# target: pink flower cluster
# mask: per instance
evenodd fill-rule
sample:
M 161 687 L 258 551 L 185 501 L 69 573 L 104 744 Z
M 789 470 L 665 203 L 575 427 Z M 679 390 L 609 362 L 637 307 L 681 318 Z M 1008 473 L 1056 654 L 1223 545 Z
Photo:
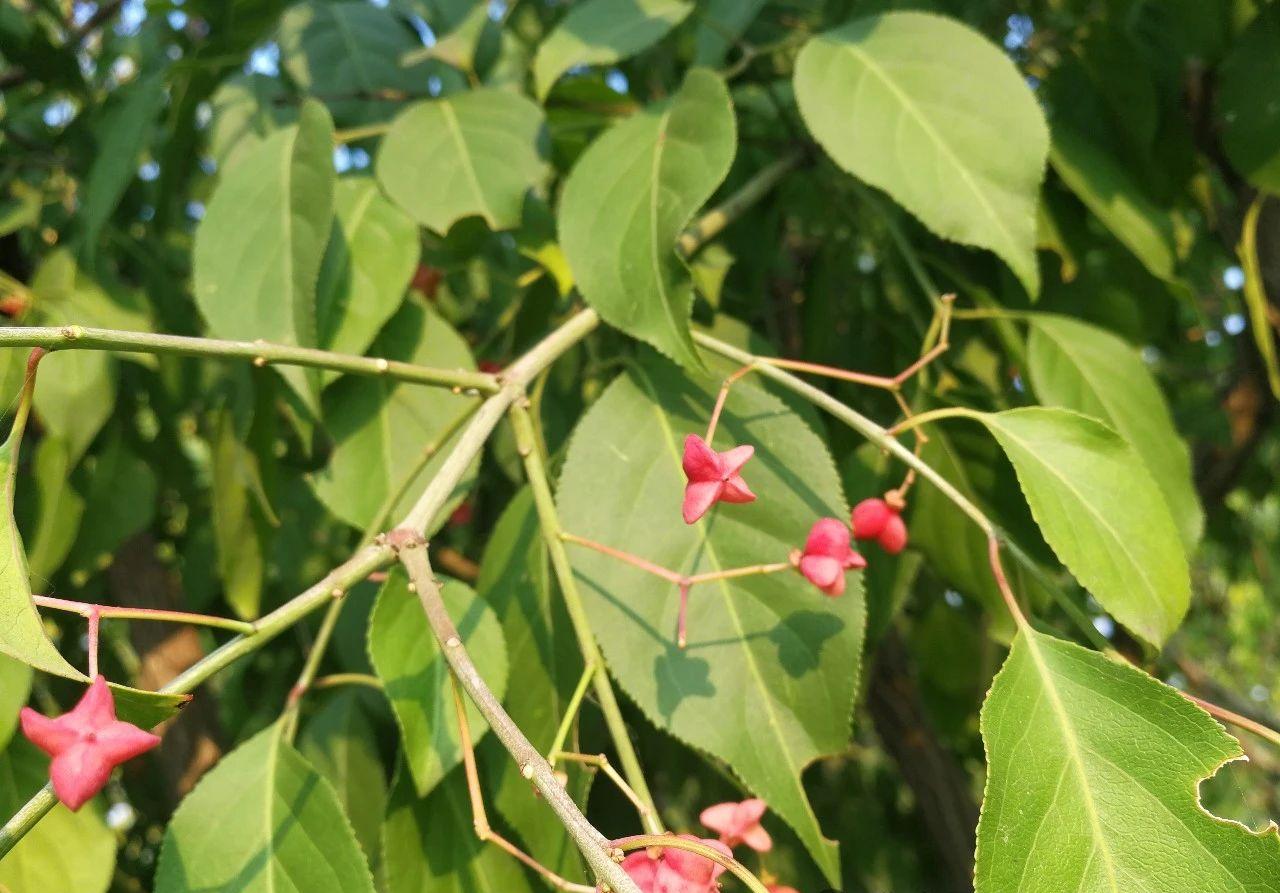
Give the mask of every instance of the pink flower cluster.
M 641 849 L 628 855 L 621 865 L 643 893 L 714 893 L 718 889 L 717 878 L 727 869 L 705 856 L 672 847 Z M 732 859 L 732 847 L 742 845 L 761 853 L 772 850 L 772 839 L 760 822 L 767 808 L 764 800 L 753 798 L 740 802 L 726 802 L 706 808 L 700 815 L 701 824 L 719 834 L 719 839 L 700 839 L 692 835 L 680 835 L 679 839 L 701 843 Z M 797 893 L 793 888 L 772 884 L 768 889 L 773 893 Z
M 902 497 L 891 492 L 892 499 L 871 498 L 861 501 L 852 511 L 849 526 L 835 518 L 821 518 L 812 525 L 803 549 L 793 553 L 792 562 L 802 575 L 829 597 L 838 597 L 845 591 L 845 571 L 867 567 L 866 559 L 852 548 L 852 540 L 875 540 L 887 554 L 897 554 L 906 547 L 908 536 L 905 524 L 901 517 Z M 686 437 L 682 465 L 687 479 L 682 506 L 683 520 L 690 525 L 701 519 L 717 502 L 748 503 L 757 499 L 742 477 L 741 470 L 754 453 L 754 447 L 748 444 L 717 453 L 701 436 L 690 434 Z

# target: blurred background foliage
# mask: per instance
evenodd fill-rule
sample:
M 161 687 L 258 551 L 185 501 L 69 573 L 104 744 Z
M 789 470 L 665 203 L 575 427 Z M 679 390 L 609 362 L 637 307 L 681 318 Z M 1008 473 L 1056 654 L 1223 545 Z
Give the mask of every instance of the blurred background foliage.
M 888 375 L 913 360 L 930 319 L 930 294 L 955 290 L 961 307 L 1054 311 L 1096 324 L 1135 346 L 1159 382 L 1191 451 L 1206 531 L 1193 559 L 1193 611 L 1153 671 L 1163 678 L 1263 720 L 1280 712 L 1276 675 L 1280 594 L 1280 448 L 1273 343 L 1280 326 L 1280 199 L 1280 125 L 1280 6 L 1259 0 L 702 0 L 660 40 L 611 65 L 576 65 L 558 80 L 538 70 L 534 54 L 570 4 L 538 0 L 312 0 L 294 5 L 270 0 L 2 0 L 0 21 L 0 312 L 14 325 L 82 325 L 203 335 L 192 287 L 193 238 L 220 174 L 318 98 L 338 127 L 333 161 L 342 179 L 366 189 L 387 123 L 411 102 L 486 86 L 545 98 L 547 175 L 509 232 L 468 216 L 439 234 L 415 227 L 420 259 L 392 276 L 390 314 L 436 314 L 456 330 L 482 369 L 510 361 L 574 303 L 550 210 L 568 168 L 605 127 L 677 89 L 689 64 L 718 68 L 728 77 L 738 119 L 739 151 L 721 196 L 788 151 L 804 152 L 804 164 L 693 259 L 701 323 L 721 314 L 743 321 L 778 354 Z M 36 591 L 84 600 L 166 606 L 252 618 L 280 604 L 350 553 L 360 527 L 323 483 L 340 439 L 273 370 L 195 359 L 66 351 L 47 359 L 37 394 L 38 428 L 25 452 L 17 506 Z M 1054 141 L 1038 222 L 1042 292 L 1034 302 L 997 257 L 938 239 L 882 194 L 846 175 L 810 143 L 791 92 L 793 60 L 805 38 L 857 16 L 905 8 L 937 11 L 968 24 L 1008 52 L 1047 113 Z M 983 762 L 977 710 L 1002 655 L 1001 636 L 954 560 L 967 541 L 955 521 L 929 519 L 925 495 L 913 507 L 918 547 L 869 571 L 870 655 L 849 752 L 812 766 L 806 784 L 826 833 L 841 840 L 849 890 L 961 890 L 969 873 Z M 223 674 L 168 733 L 165 747 L 109 790 L 104 822 L 123 844 L 110 889 L 149 890 L 160 832 L 178 800 L 221 753 L 273 720 L 298 674 L 315 627 L 309 624 Z M 1010 320 L 957 322 L 952 351 L 921 397 L 1001 409 L 1028 403 L 1024 331 Z M 432 543 L 443 572 L 474 581 L 485 542 L 523 480 L 509 431 L 486 451 L 474 486 Z M 694 828 L 700 806 L 736 795 L 734 783 L 630 709 L 629 715 L 660 806 L 674 828 Z M 556 454 L 579 416 L 636 347 L 603 329 L 551 372 L 539 397 L 546 439 Z M 154 688 L 214 646 L 212 633 L 108 624 L 108 673 Z M 365 744 L 375 787 L 389 785 L 397 737 L 382 699 L 319 691 L 304 715 L 302 744 L 337 723 Z M 1276 796 L 1280 757 L 1246 738 L 1251 763 L 1230 765 L 1202 791 L 1212 811 L 1257 826 L 1280 813 Z M 958 436 L 949 453 L 968 466 L 978 496 L 1043 555 L 1005 461 L 991 445 Z M 882 491 L 892 473 L 880 453 L 834 427 L 827 433 L 851 496 Z M 363 637 L 374 586 L 354 591 L 325 664 L 328 671 L 369 672 Z M 768 868 L 806 892 L 822 885 L 789 831 Z M 590 799 L 590 817 L 608 833 L 628 830 L 629 804 L 603 783 Z M 840 396 L 886 422 L 897 412 L 888 396 L 835 385 Z M 40 706 L 68 705 L 74 686 L 37 677 L 30 697 Z M 25 358 L 15 350 L 2 355 L 4 404 L 12 410 Z M 21 702 L 32 681 L 5 661 L 3 699 Z M 1255 270 L 1238 250 L 1249 210 L 1257 202 Z M 1100 633 L 1137 657 L 1142 652 L 1091 603 Z M 66 655 L 82 657 L 78 625 L 52 620 Z M 597 716 L 588 710 L 582 735 L 587 749 L 607 749 Z M 1064 631 L 1071 624 L 1047 603 L 1043 616 Z

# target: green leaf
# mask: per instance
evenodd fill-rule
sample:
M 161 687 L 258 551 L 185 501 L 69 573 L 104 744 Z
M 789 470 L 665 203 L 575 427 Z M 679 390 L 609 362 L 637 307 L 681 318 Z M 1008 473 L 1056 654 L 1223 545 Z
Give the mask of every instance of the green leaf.
M 1155 277 L 1168 280 L 1174 277 L 1176 261 L 1172 220 L 1169 214 L 1154 205 L 1124 167 L 1085 137 L 1064 124 L 1055 124 L 1050 158 L 1054 169 L 1065 183 L 1113 235 L 1134 254 Z
M 381 529 L 407 512 L 427 482 L 443 462 L 465 416 L 474 408 L 477 398 L 452 393 L 447 389 L 361 376 L 347 376 L 326 390 L 323 400 L 323 419 L 336 444 L 329 465 L 313 478 L 316 495 L 334 515 L 362 531 L 373 525 Z M 446 368 L 474 369 L 474 363 L 463 339 L 432 310 L 410 301 L 402 306 L 371 348 L 376 356 Z M 445 519 L 469 489 L 475 478 L 474 465 L 427 534 Z
M 982 712 L 982 730 L 988 756 L 986 791 L 978 832 L 976 893 L 1127 893 L 1139 890 L 1185 893 L 1280 890 L 1280 841 L 1274 825 L 1261 835 L 1207 813 L 1198 800 L 1198 785 L 1226 762 L 1243 757 L 1239 744 L 1206 714 L 1171 689 L 1132 666 L 1025 628 L 995 681 Z
M 78 461 L 112 413 L 116 396 L 115 364 L 108 353 L 101 351 L 70 350 L 56 352 L 42 361 L 35 396 L 36 411 L 47 430 L 63 439 L 67 445 L 72 463 Z M 130 296 L 117 289 L 110 290 L 83 271 L 70 251 L 59 248 L 44 259 L 32 280 L 31 289 L 34 295 L 33 323 L 52 326 L 79 325 L 147 332 L 151 328 L 146 314 L 130 300 Z
M 552 584 L 548 553 L 542 538 L 530 489 L 520 490 L 497 521 L 485 547 L 477 589 L 480 598 L 491 607 L 502 625 L 509 665 L 508 676 L 519 683 L 509 691 L 505 706 L 511 718 L 541 753 L 548 753 L 583 669 L 580 650 L 566 610 Z M 489 790 L 494 791 L 492 802 L 507 822 L 516 830 L 529 853 L 552 870 L 570 878 L 582 870 L 581 855 L 561 824 L 547 820 L 546 804 L 530 794 L 529 784 L 495 736 L 480 748 L 482 773 Z
M 73 585 L 82 586 L 93 575 L 110 566 L 117 550 L 125 541 L 149 525 L 154 518 L 159 485 L 155 470 L 149 463 L 129 448 L 119 427 L 114 425 L 104 437 L 101 449 L 84 462 L 89 479 L 85 494 L 85 515 L 94 522 L 81 525 L 66 563 Z
M 1012 461 L 1032 513 L 1051 547 L 1066 566 L 1110 614 L 1148 642 L 1159 647 L 1177 627 L 1189 606 L 1190 580 L 1186 555 L 1165 499 L 1134 449 L 1103 423 L 1064 409 L 1026 408 L 979 416 Z
M 581 66 L 608 65 L 629 57 L 655 44 L 693 11 L 693 4 L 682 0 L 586 0 L 575 4 L 539 46 L 534 63 L 534 75 L 537 97 L 543 101 L 557 80 L 568 70 Z
M 0 890 L 22 893 L 54 893 L 60 891 L 79 893 L 105 893 L 111 885 L 116 859 L 116 836 L 106 827 L 96 803 L 87 804 L 77 813 L 58 803 L 0 862 Z M 0 758 L 0 812 L 7 816 L 15 814 L 39 790 L 48 782 L 48 758 L 20 736 L 14 739 Z
M 526 191 L 540 184 L 547 173 L 542 149 L 544 122 L 542 109 L 525 97 L 504 90 L 480 89 L 413 105 L 398 116 L 383 139 L 376 161 L 376 177 L 388 196 L 419 223 L 443 235 L 457 220 L 474 215 L 482 217 L 492 230 L 513 229 L 519 224 Z
M 462 758 L 450 671 L 435 642 L 417 595 L 408 589 L 406 576 L 399 568 L 391 573 L 378 598 L 369 623 L 369 654 L 401 731 L 404 757 L 411 772 L 419 796 L 426 796 Z M 441 595 L 479 672 L 498 699 L 506 692 L 507 656 L 501 627 L 491 608 L 463 583 L 447 580 Z M 488 725 L 473 704 L 467 701 L 467 714 L 474 743 L 488 732 Z
M 992 250 L 1008 264 L 1031 295 L 1039 292 L 1039 273 L 1035 253 L 1036 209 L 1049 141 L 1045 119 L 1032 94 L 1007 55 L 981 35 L 954 20 L 919 12 L 894 12 L 858 19 L 810 39 L 797 58 L 794 81 L 797 100 L 807 127 L 836 162 L 849 173 L 885 191 L 941 237 Z
M 1217 114 L 1221 124 L 1221 143 L 1232 163 L 1254 186 L 1274 194 L 1280 194 L 1280 110 L 1273 98 L 1280 93 L 1280 12 L 1272 8 L 1261 8 L 1256 18 L 1239 38 L 1217 71 Z
M 299 110 L 280 78 L 253 73 L 234 75 L 223 82 L 211 99 L 212 119 L 209 129 L 209 151 L 224 173 L 276 131 L 296 122 Z
M 33 674 L 32 669 L 25 663 L 0 654 L 0 749 L 7 746 L 18 724 L 19 711 L 26 703 L 30 693 Z
M 222 580 L 225 600 L 242 620 L 259 617 L 266 570 L 264 546 L 253 507 L 253 490 L 261 488 L 256 457 L 239 438 L 232 413 L 224 409 L 218 415 L 211 445 L 211 484 L 212 518 L 219 573 Z
M 28 555 L 30 579 L 38 581 L 50 580 L 67 557 L 78 534 L 85 507 L 85 500 L 70 483 L 72 467 L 70 452 L 65 442 L 56 436 L 46 436 L 37 444 L 32 482 L 35 486 L 38 509 L 37 522 L 32 532 Z
M 85 182 L 80 213 L 86 245 L 92 252 L 101 229 L 115 210 L 126 188 L 137 174 L 139 156 L 148 145 L 165 97 L 165 80 L 161 71 L 122 87 L 112 101 L 99 124 L 99 138 L 93 162 Z
M 45 633 L 41 618 L 32 599 L 26 555 L 13 515 L 18 457 L 25 419 L 20 418 L 4 443 L 0 445 L 0 478 L 4 487 L 3 517 L 0 521 L 0 552 L 4 553 L 0 567 L 0 652 L 40 670 L 68 678 L 84 678 L 81 674 L 65 660 Z
M 412 29 L 394 10 L 359 0 L 328 2 L 308 1 L 288 8 L 281 20 L 278 38 L 283 68 L 302 90 L 326 99 L 334 117 L 341 121 L 362 122 L 380 119 L 395 109 L 398 104 L 374 96 L 388 90 L 411 94 L 424 92 L 427 76 L 422 65 L 405 66 L 401 60 L 405 54 L 421 48 L 421 43 Z
M 388 795 L 386 776 L 379 756 L 377 733 L 364 707 L 365 692 L 345 688 L 328 697 L 303 728 L 299 737 L 298 750 L 334 788 L 339 802 L 351 822 L 356 837 L 370 864 L 376 865 L 381 855 L 379 838 Z
M 844 597 L 829 599 L 793 571 L 704 584 L 691 590 L 688 648 L 676 647 L 678 588 L 629 565 L 580 546 L 569 547 L 588 613 L 613 674 L 656 726 L 728 763 L 740 780 L 792 826 L 833 884 L 839 880 L 837 846 L 824 838 L 800 782 L 805 766 L 822 755 L 842 750 L 849 740 L 851 707 L 857 688 L 865 618 L 861 579 L 852 573 Z M 848 518 L 840 483 L 828 451 L 816 435 L 778 400 L 745 381 L 730 391 L 715 447 L 752 443 L 757 451 L 742 473 L 759 500 L 747 505 L 719 505 L 695 525 L 685 525 L 679 515 L 684 483 L 681 461 L 685 434 L 704 431 L 719 381 L 693 382 L 670 364 L 653 357 L 616 380 L 584 416 L 572 437 L 560 484 L 558 502 L 565 529 L 687 574 L 786 560 L 791 549 L 802 546 L 812 524 L 820 517 Z
M 298 124 L 272 134 L 223 174 L 196 234 L 193 258 L 196 302 L 212 336 L 231 339 L 259 340 L 304 346 L 317 346 L 316 285 L 332 222 L 334 182 L 332 121 L 322 105 L 310 100 L 302 106 Z M 311 406 L 319 393 L 319 371 L 281 366 L 281 373 Z M 246 207 L 254 210 L 246 220 Z
M 559 210 L 559 229 L 562 246 L 583 296 L 610 325 L 651 344 L 689 369 L 703 368 L 688 329 L 693 297 L 690 273 L 674 248 L 680 233 L 728 173 L 736 149 L 736 127 L 732 103 L 723 79 L 707 69 L 692 69 L 680 90 L 667 102 L 647 108 L 610 129 L 585 151 L 567 178 Z
M 215 890 L 235 890 L 239 893 L 273 893 L 286 890 L 327 893 L 374 893 L 372 881 L 356 840 L 332 786 L 291 745 L 282 740 L 279 722 L 265 729 L 224 757 L 183 800 L 166 830 L 155 879 L 155 893 L 192 893 Z
M 713 67 L 718 67 L 724 63 L 729 50 L 765 6 L 766 0 L 708 0 L 700 14 L 695 37 L 695 64 Z
M 535 888 L 518 862 L 495 846 L 479 841 L 474 832 L 464 773 L 460 767 L 448 775 L 428 798 L 419 799 L 407 774 L 401 770 L 394 785 L 383 831 L 383 873 L 387 893 L 534 893 Z
M 1203 514 L 1193 483 L 1189 450 L 1175 428 L 1170 411 L 1155 379 L 1135 349 L 1118 337 L 1102 329 L 1068 317 L 1040 314 L 1029 317 L 1031 327 L 1026 366 L 1034 390 L 1041 403 L 1073 410 L 1095 418 L 1112 428 L 1134 448 L 1164 495 L 1186 549 L 1192 552 L 1203 530 Z
M 417 266 L 420 248 L 416 223 L 384 197 L 371 177 L 339 179 L 335 193 L 336 223 L 321 267 L 316 299 L 318 345 L 340 353 L 362 354 L 403 301 L 405 292 Z M 326 373 L 326 380 L 338 377 L 336 373 Z

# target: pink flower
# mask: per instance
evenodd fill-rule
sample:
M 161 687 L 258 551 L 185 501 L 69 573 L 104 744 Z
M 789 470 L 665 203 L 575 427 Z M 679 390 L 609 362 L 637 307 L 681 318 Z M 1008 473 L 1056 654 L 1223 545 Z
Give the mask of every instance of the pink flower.
M 114 767 L 155 747 L 162 739 L 116 718 L 113 697 L 104 677 L 98 675 L 77 705 L 69 712 L 55 719 L 44 716 L 29 707 L 19 713 L 23 734 L 52 758 L 50 775 L 57 798 L 74 812 L 104 787 Z
M 765 801 L 754 797 L 738 803 L 728 802 L 709 807 L 701 813 L 700 820 L 703 825 L 720 834 L 720 840 L 730 848 L 742 843 L 758 852 L 767 852 L 773 847 L 770 835 L 759 823 L 766 809 Z
M 704 856 L 683 850 L 668 847 L 660 849 L 656 858 L 646 849 L 633 852 L 624 859 L 621 866 L 643 893 L 714 893 L 717 889 L 716 878 L 726 869 Z M 691 835 L 680 835 L 681 839 L 700 842 L 721 852 L 728 857 L 732 855 L 728 847 L 718 841 L 701 840 Z
M 861 540 L 874 539 L 888 554 L 897 554 L 905 548 L 908 538 L 906 526 L 900 514 L 902 504 L 900 498 L 896 504 L 883 499 L 873 498 L 864 499 L 855 506 L 851 514 L 851 522 L 855 538 Z
M 750 445 L 739 446 L 724 452 L 716 452 L 699 436 L 690 433 L 686 438 L 682 465 L 688 481 L 681 510 L 686 524 L 693 524 L 700 518 L 718 501 L 733 503 L 748 503 L 757 499 L 738 472 L 754 453 L 754 447 Z
M 851 534 L 849 528 L 835 518 L 823 518 L 813 524 L 798 563 L 801 573 L 811 582 L 829 596 L 835 597 L 841 595 L 845 588 L 845 570 L 866 567 L 865 558 L 851 549 Z

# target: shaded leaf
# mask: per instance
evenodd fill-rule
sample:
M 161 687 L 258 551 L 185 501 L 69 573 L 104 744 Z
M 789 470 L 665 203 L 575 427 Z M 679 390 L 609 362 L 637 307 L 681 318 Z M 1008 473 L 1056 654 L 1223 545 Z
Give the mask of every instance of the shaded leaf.
M 1153 275 L 1166 280 L 1173 277 L 1175 264 L 1173 229 L 1170 217 L 1147 198 L 1125 168 L 1083 136 L 1065 125 L 1057 124 L 1054 129 L 1053 144 L 1050 156 L 1054 169 L 1066 184 L 1113 235 L 1132 252 Z
M 428 798 L 419 800 L 407 772 L 401 771 L 394 785 L 383 831 L 383 874 L 387 893 L 531 893 L 536 890 L 517 861 L 491 844 L 481 843 L 474 833 L 464 771 L 459 767 L 449 774 Z
M 1280 843 L 1274 825 L 1261 835 L 1207 813 L 1199 803 L 1197 786 L 1226 762 L 1243 756 L 1239 746 L 1213 719 L 1172 690 L 1139 670 L 1067 642 L 1023 628 L 981 711 L 988 758 L 986 791 L 978 833 L 976 888 L 979 893 L 1122 893 L 1145 890 L 1179 893 L 1280 890 Z
M 723 64 L 730 48 L 765 6 L 766 0 L 708 0 L 700 15 L 695 37 L 695 64 L 715 67 Z
M 508 677 L 515 681 L 504 704 L 512 719 L 541 753 L 548 753 L 583 669 L 579 647 L 563 602 L 553 587 L 548 554 L 542 538 L 531 492 L 526 488 L 520 490 L 499 518 L 486 545 L 477 586 L 479 597 L 492 608 L 502 625 L 509 665 Z M 481 747 L 483 777 L 503 818 L 515 829 L 529 852 L 550 869 L 570 878 L 582 870 L 581 855 L 560 823 L 548 820 L 546 803 L 531 793 L 530 786 L 495 736 Z M 571 793 L 577 793 L 585 786 L 571 782 Z
M 571 556 L 590 618 L 614 675 L 655 725 L 727 762 L 743 783 L 791 825 L 832 882 L 838 881 L 837 846 L 824 838 L 801 785 L 802 769 L 817 757 L 842 749 L 848 740 L 864 630 L 864 609 L 860 577 L 852 573 L 845 596 L 831 600 L 793 571 L 709 583 L 692 589 L 687 649 L 676 647 L 678 587 L 607 556 L 573 545 Z M 694 383 L 669 363 L 654 357 L 616 380 L 585 415 L 573 434 L 560 483 L 558 503 L 565 528 L 683 573 L 704 572 L 788 559 L 820 516 L 848 517 L 838 477 L 823 442 L 778 400 L 744 381 L 731 391 L 718 432 L 717 449 L 750 442 L 757 451 L 742 473 L 759 500 L 748 505 L 720 505 L 693 526 L 682 524 L 680 507 L 685 478 L 680 465 L 685 434 L 704 430 L 718 382 Z
M 1271 306 L 1267 298 L 1263 271 L 1260 261 L 1257 244 L 1257 230 L 1264 199 L 1260 196 L 1251 204 L 1242 223 L 1240 243 L 1237 248 L 1244 274 L 1243 294 L 1249 315 L 1250 328 L 1264 366 L 1272 393 L 1280 400 L 1280 368 L 1271 319 Z
M 1190 602 L 1190 580 L 1187 559 L 1166 501 L 1134 449 L 1109 428 L 1093 419 L 1061 409 L 1027 408 L 979 416 L 1013 463 L 1029 506 L 1046 539 L 1061 561 L 1111 615 L 1148 642 L 1159 647 L 1181 622 Z
M 155 879 L 155 893 L 193 893 L 212 890 L 235 890 L 244 893 L 268 893 L 290 889 L 312 893 L 373 893 L 373 883 L 351 828 L 331 785 L 282 737 L 279 722 L 258 733 L 222 759 L 183 800 L 165 832 Z
M 410 27 L 393 9 L 357 0 L 326 2 L 309 1 L 289 7 L 281 19 L 279 37 L 282 66 L 301 89 L 324 99 L 338 121 L 367 122 L 385 117 L 401 103 L 378 98 L 381 91 L 399 91 L 409 94 L 424 92 L 428 74 L 422 65 L 402 65 L 403 55 L 421 48 L 421 41 Z
M 1221 141 L 1230 161 L 1252 184 L 1273 194 L 1280 194 L 1280 106 L 1274 100 L 1280 92 L 1280 11 L 1263 7 L 1252 23 L 1238 39 L 1218 69 L 1217 113 L 1221 123 Z
M 116 837 L 107 827 L 96 804 L 91 802 L 75 813 L 59 803 L 0 861 L 0 889 L 14 893 L 70 891 L 77 893 L 104 893 L 110 887 L 116 860 Z M 13 740 L 0 758 L 0 810 L 5 816 L 13 815 L 48 782 L 48 758 L 22 737 Z
M 211 99 L 212 118 L 209 130 L 209 150 L 219 167 L 225 171 L 247 155 L 268 136 L 297 121 L 298 107 L 291 99 L 281 79 L 257 73 L 234 75 L 223 82 Z
M 266 569 L 264 546 L 257 518 L 254 513 L 252 489 L 261 488 L 256 457 L 239 438 L 232 413 L 225 409 L 218 414 L 211 446 L 211 483 L 212 517 L 219 572 L 223 585 L 225 599 L 239 618 L 252 619 L 259 616 Z
M 613 326 L 651 344 L 686 367 L 700 370 L 702 366 L 688 330 L 693 298 L 690 273 L 674 248 L 681 231 L 724 179 L 736 152 L 736 128 L 732 104 L 722 78 L 707 69 L 692 69 L 680 90 L 667 102 L 644 109 L 600 136 L 582 155 L 566 180 L 559 211 L 559 229 L 562 246 L 584 298 Z
M 579 66 L 608 65 L 633 55 L 658 42 L 693 10 L 693 4 L 682 0 L 586 0 L 574 5 L 539 46 L 534 62 L 534 75 L 537 97 L 544 100 L 556 81 L 566 72 Z
M 114 212 L 125 190 L 137 173 L 139 156 L 148 145 L 165 98 L 165 80 L 162 72 L 148 76 L 123 87 L 113 99 L 99 124 L 98 145 L 84 185 L 80 209 L 85 241 L 91 252 L 103 226 Z
M 992 250 L 1011 267 L 1030 295 L 1039 292 L 1039 275 L 1035 252 L 1035 214 L 1049 140 L 1044 118 L 1032 94 L 1007 55 L 983 37 L 955 20 L 919 12 L 892 12 L 856 20 L 812 38 L 796 59 L 795 94 L 806 125 L 833 159 L 848 172 L 885 191 L 941 237 Z
M 0 653 L 0 750 L 7 746 L 18 725 L 19 711 L 26 704 L 30 692 L 33 674 L 32 669 L 23 662 Z
M 38 506 L 37 522 L 32 533 L 28 552 L 29 578 L 38 585 L 51 579 L 67 557 L 77 536 L 85 507 L 85 500 L 71 485 L 70 476 L 72 469 L 71 458 L 66 443 L 56 436 L 45 436 L 36 447 L 32 481 L 35 487 Z
M 1164 494 L 1187 551 L 1193 550 L 1203 529 L 1204 518 L 1194 486 L 1189 451 L 1174 426 L 1170 411 L 1156 380 L 1136 350 L 1121 339 L 1102 329 L 1067 317 L 1039 314 L 1030 316 L 1031 331 L 1027 356 L 1027 369 L 1032 386 L 1041 403 L 1071 409 L 1098 419 L 1116 431 L 1133 447 Z
M 492 230 L 513 229 L 519 224 L 526 191 L 540 183 L 547 172 L 542 150 L 544 120 L 542 110 L 527 98 L 504 90 L 479 89 L 411 106 L 397 117 L 383 140 L 376 161 L 376 177 L 389 197 L 421 224 L 443 235 L 457 220 L 474 215 L 482 217 Z
M 378 751 L 377 733 L 363 705 L 365 692 L 345 689 L 331 695 L 303 727 L 298 742 L 298 750 L 333 787 L 339 801 L 370 864 L 375 866 L 380 858 L 380 831 L 388 795 L 388 785 Z
M 361 376 L 347 376 L 326 390 L 323 401 L 323 419 L 336 444 L 328 466 L 316 475 L 312 483 L 318 497 L 334 515 L 362 531 L 377 521 L 379 529 L 405 514 L 448 454 L 460 423 L 479 398 L 456 394 L 447 389 Z M 462 338 L 432 310 L 415 303 L 405 303 L 384 329 L 370 351 L 377 356 L 444 368 L 475 369 L 474 363 Z M 474 465 L 435 522 L 442 523 L 474 482 Z
M 383 685 L 401 731 L 404 756 L 419 796 L 426 796 L 462 758 L 456 711 L 448 665 L 441 655 L 416 594 L 410 591 L 403 570 L 395 569 L 382 588 L 369 623 L 369 653 L 374 668 Z M 502 630 L 492 610 L 465 584 L 447 580 L 441 596 L 481 676 L 499 699 L 506 692 L 507 658 Z M 489 727 L 470 700 L 466 708 L 473 742 L 481 741 Z

